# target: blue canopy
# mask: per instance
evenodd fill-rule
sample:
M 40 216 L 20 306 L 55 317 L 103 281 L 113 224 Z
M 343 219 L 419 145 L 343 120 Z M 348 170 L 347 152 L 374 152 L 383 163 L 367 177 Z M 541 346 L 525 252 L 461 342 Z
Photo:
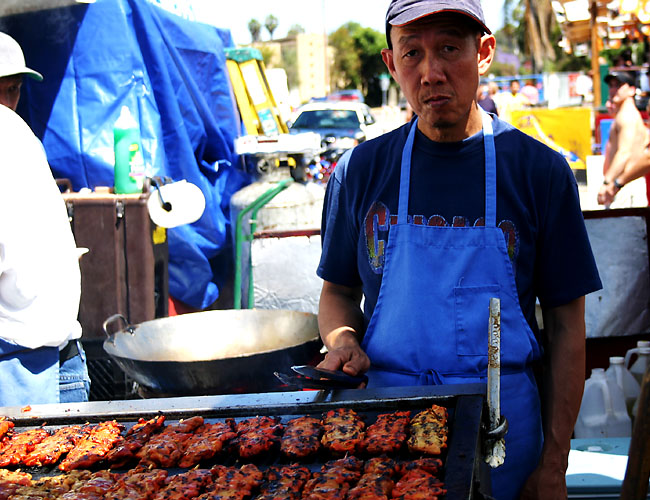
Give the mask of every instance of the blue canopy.
M 12 35 L 23 47 L 28 65 L 45 75 L 42 83 L 25 79 L 19 112 L 42 140 L 55 177 L 71 179 L 74 190 L 113 185 L 113 126 L 125 104 L 139 123 L 147 175 L 188 181 L 199 186 L 206 198 L 206 209 L 200 220 L 192 224 L 168 230 L 169 254 L 169 293 L 194 308 L 206 308 L 218 298 L 220 286 L 228 280 L 232 268 L 229 205 L 231 195 L 251 181 L 234 150 L 234 138 L 239 135 L 241 123 L 231 91 L 223 49 L 234 45 L 229 31 L 182 18 L 144 0 L 98 0 L 92 4 L 81 4 L 5 17 L 0 22 L 0 29 Z

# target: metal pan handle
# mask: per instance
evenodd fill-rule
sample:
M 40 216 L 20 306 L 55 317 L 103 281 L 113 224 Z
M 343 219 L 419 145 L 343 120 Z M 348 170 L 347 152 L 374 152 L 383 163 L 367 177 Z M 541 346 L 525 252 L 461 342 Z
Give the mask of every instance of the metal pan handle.
M 109 326 L 113 323 L 118 321 L 118 320 L 122 322 L 124 326 L 123 331 L 126 331 L 133 335 L 135 330 L 133 326 L 129 324 L 127 319 L 121 314 L 118 313 L 111 316 L 105 320 L 102 324 L 102 328 L 104 333 L 108 339 L 109 342 L 114 343 L 115 332 L 120 330 L 112 330 L 109 334 Z

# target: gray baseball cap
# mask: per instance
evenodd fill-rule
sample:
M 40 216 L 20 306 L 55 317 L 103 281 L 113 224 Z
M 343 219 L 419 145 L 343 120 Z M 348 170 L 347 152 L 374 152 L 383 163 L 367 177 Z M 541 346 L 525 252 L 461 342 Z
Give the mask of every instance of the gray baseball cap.
M 27 67 L 25 61 L 23 52 L 19 44 L 10 36 L 0 31 L 0 77 L 19 75 L 26 75 L 38 81 L 42 81 L 43 77 L 40 73 Z
M 480 0 L 392 0 L 387 10 L 386 19 L 387 29 L 391 26 L 403 26 L 430 15 L 445 12 L 464 14 L 472 19 L 479 24 L 486 33 L 491 34 L 490 30 L 486 25 L 484 16 Z

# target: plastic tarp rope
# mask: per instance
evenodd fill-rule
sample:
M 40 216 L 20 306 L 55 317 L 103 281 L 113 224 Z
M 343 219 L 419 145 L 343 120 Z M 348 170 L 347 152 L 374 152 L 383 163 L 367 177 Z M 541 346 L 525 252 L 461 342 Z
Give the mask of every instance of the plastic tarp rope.
M 28 64 L 44 74 L 44 82 L 38 83 L 25 79 L 19 112 L 42 140 L 55 177 L 71 179 L 74 190 L 113 185 L 113 125 L 122 106 L 127 105 L 140 125 L 147 175 L 184 179 L 198 186 L 206 197 L 206 211 L 196 223 L 169 230 L 169 293 L 194 308 L 206 308 L 218 298 L 220 285 L 228 280 L 231 271 L 230 196 L 252 180 L 236 165 L 239 160 L 234 151 L 234 140 L 241 126 L 232 96 L 225 61 L 224 48 L 233 46 L 230 31 L 183 19 L 143 0 L 98 0 L 93 3 L 21 14 L 0 19 L 0 30 L 8 32 L 22 45 Z

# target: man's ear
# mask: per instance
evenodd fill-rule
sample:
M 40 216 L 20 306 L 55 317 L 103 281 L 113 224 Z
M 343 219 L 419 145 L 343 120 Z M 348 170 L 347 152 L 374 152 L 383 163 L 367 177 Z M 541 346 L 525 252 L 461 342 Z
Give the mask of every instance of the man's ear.
M 494 57 L 496 44 L 495 36 L 486 34 L 481 37 L 479 44 L 478 57 L 478 67 L 480 75 L 484 75 L 489 69 Z
M 395 71 L 394 58 L 393 60 L 394 55 L 392 49 L 382 49 L 381 53 L 382 59 L 388 70 L 391 75 L 397 81 L 395 78 Z

